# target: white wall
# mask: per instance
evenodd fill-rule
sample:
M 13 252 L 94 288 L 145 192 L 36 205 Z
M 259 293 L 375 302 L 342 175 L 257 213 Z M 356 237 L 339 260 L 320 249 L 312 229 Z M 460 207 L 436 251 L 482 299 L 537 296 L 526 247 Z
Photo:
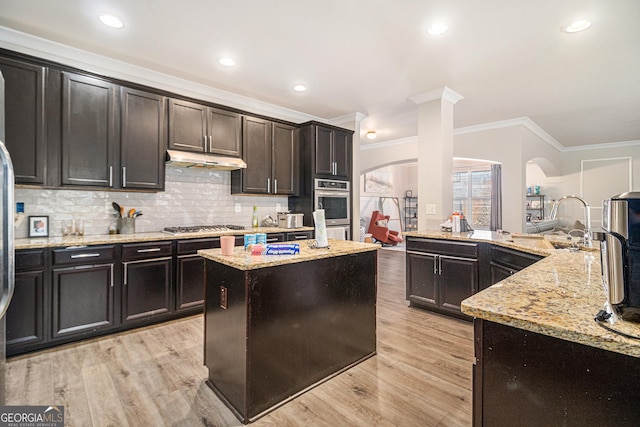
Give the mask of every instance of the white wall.
M 161 231 L 165 226 L 231 224 L 251 226 L 252 208 L 257 205 L 260 221 L 266 215 L 270 215 L 276 220 L 276 204 L 280 203 L 283 210 L 287 210 L 287 197 L 238 196 L 230 194 L 230 172 L 209 169 L 185 168 L 166 166 L 165 192 L 151 193 L 17 188 L 15 192 L 15 202 L 25 202 L 25 216 L 34 215 L 48 215 L 50 223 L 50 236 L 61 236 L 62 221 L 74 218 L 83 219 L 85 223 L 85 235 L 107 234 L 109 225 L 115 222 L 112 206 L 114 201 L 128 209 L 134 207 L 143 211 L 143 216 L 136 219 L 136 232 L 150 232 Z M 16 228 L 16 238 L 27 237 L 26 220 Z M 241 213 L 235 213 L 235 203 L 241 204 Z

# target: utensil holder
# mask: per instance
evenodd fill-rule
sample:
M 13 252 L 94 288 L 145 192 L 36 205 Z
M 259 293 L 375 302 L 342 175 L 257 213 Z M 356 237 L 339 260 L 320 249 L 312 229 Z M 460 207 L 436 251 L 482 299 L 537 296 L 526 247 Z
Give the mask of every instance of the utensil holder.
M 117 221 L 117 226 L 118 234 L 134 234 L 135 232 L 135 218 L 118 218 Z

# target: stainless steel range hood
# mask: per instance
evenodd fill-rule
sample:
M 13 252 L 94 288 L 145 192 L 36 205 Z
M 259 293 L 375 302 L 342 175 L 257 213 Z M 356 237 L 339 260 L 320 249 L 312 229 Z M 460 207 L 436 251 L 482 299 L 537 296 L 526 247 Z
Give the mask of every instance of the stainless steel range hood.
M 221 170 L 233 170 L 242 169 L 248 167 L 242 159 L 238 158 L 221 156 L 203 153 L 196 153 L 173 150 L 167 150 L 166 157 L 166 164 L 190 168 L 192 167 L 209 168 Z

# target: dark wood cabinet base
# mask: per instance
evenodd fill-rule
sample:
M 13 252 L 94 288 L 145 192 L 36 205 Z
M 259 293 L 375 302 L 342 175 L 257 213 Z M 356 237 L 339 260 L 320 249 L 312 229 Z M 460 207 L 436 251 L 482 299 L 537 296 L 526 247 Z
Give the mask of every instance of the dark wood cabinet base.
M 205 363 L 209 370 L 209 385 L 219 395 L 244 423 L 252 421 L 308 388 L 375 354 L 376 348 L 376 251 L 245 271 L 206 260 L 205 333 Z
M 640 361 L 636 358 L 479 319 L 475 319 L 476 364 L 474 368 L 473 391 L 473 426 L 595 426 L 599 425 L 640 426 Z

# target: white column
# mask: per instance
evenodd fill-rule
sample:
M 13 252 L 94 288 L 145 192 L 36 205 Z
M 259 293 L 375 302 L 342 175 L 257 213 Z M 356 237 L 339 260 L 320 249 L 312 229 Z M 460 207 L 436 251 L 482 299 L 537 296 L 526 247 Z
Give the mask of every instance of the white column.
M 418 230 L 438 229 L 440 224 L 451 214 L 453 205 L 452 190 L 453 154 L 453 129 L 454 105 L 464 97 L 446 87 L 415 96 L 409 98 L 418 105 Z
M 351 226 L 351 240 L 360 241 L 360 184 L 360 145 L 361 121 L 368 116 L 357 112 L 330 120 L 331 124 L 349 129 L 354 131 L 352 147 L 351 193 L 352 199 Z

